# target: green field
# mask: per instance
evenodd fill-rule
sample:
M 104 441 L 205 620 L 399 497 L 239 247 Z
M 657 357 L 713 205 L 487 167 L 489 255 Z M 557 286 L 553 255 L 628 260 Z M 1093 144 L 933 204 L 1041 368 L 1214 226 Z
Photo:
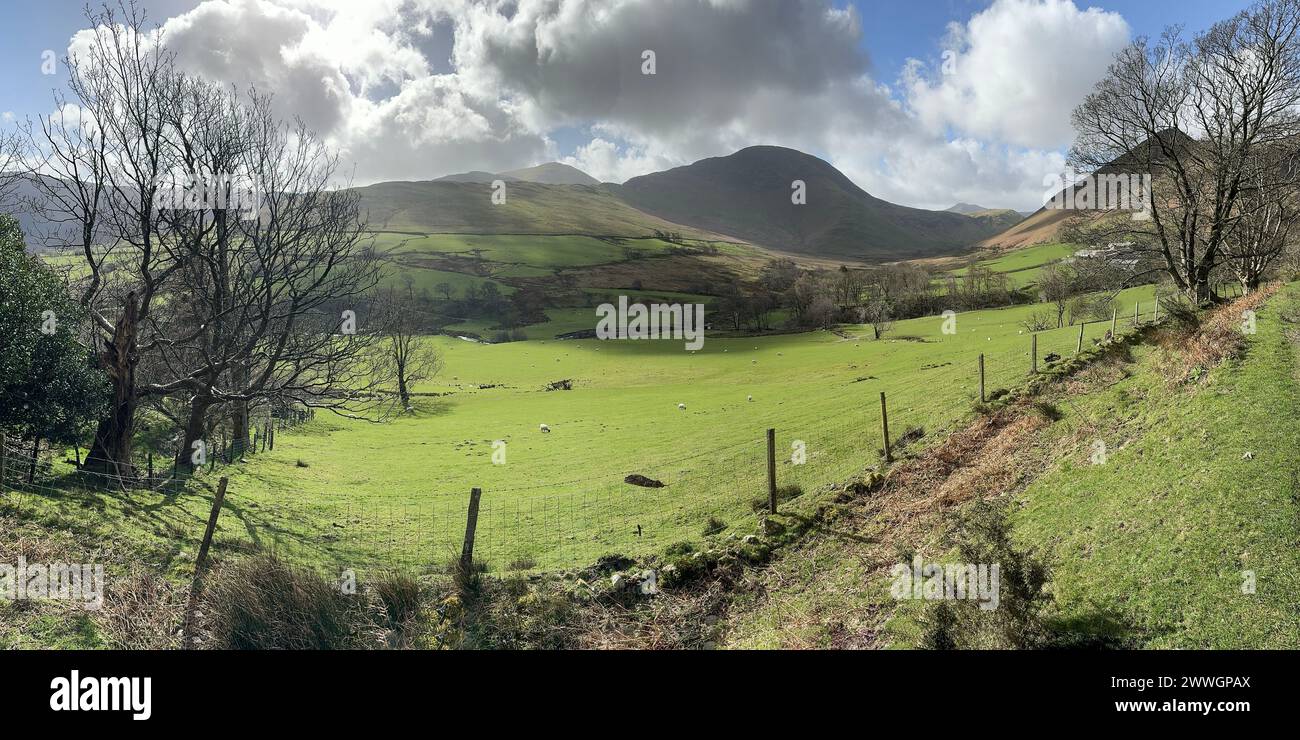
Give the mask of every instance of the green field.
M 1076 250 L 1075 245 L 1061 244 L 1045 244 L 1019 249 L 1000 255 L 980 259 L 974 264 L 982 268 L 1007 275 L 1009 287 L 1019 289 L 1034 283 L 1041 268 L 1047 264 L 1059 261 L 1072 255 Z M 954 276 L 961 277 L 969 272 L 970 266 L 951 271 Z
M 221 471 L 232 479 L 216 542 L 219 552 L 270 547 L 298 561 L 330 568 L 430 567 L 443 562 L 462 537 L 469 488 L 484 489 L 478 551 L 491 568 L 578 566 L 610 552 L 644 555 L 681 540 L 697 540 L 710 517 L 717 517 L 742 534 L 755 526 L 751 503 L 765 493 L 765 429 L 776 428 L 781 485 L 798 484 L 807 495 L 878 464 L 880 444 L 879 392 L 887 391 L 894 439 L 918 427 L 930 440 L 969 416 L 977 393 L 977 357 L 986 354 L 988 392 L 1022 383 L 1029 369 L 1030 336 L 1018 325 L 1036 305 L 958 315 L 956 335 L 942 334 L 942 318 L 901 321 L 883 341 L 871 341 L 865 328 L 741 339 L 709 339 L 699 353 L 686 352 L 680 341 L 533 341 L 487 346 L 446 337 L 435 338 L 447 361 L 441 375 L 417 391 L 444 395 L 419 397 L 415 414 L 382 424 L 319 416 L 314 423 L 279 435 L 275 450 Z M 151 543 L 151 556 L 166 562 L 192 550 L 211 502 L 208 493 L 89 495 L 94 518 L 85 523 L 86 500 L 37 491 L 23 496 L 23 506 L 137 543 Z M 1039 334 L 1039 354 L 1073 355 L 1079 330 L 1069 327 Z M 642 488 L 622 482 L 633 472 L 663 481 L 664 488 Z M 1121 316 L 1134 299 L 1150 300 L 1151 286 L 1121 296 Z M 495 440 L 506 441 L 506 464 L 492 464 Z M 807 463 L 791 464 L 792 444 L 803 441 Z M 545 391 L 546 383 L 574 379 L 573 391 Z M 1088 340 L 1104 335 L 1107 325 L 1090 325 Z

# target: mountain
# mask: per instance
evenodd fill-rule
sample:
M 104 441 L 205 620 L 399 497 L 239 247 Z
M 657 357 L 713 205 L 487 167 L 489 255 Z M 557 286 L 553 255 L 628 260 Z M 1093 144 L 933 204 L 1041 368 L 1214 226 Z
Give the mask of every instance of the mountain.
M 490 183 L 497 180 L 508 182 L 526 182 L 550 185 L 578 185 L 597 186 L 601 184 L 598 180 L 571 166 L 555 162 L 551 162 L 536 166 L 497 173 L 476 170 L 437 178 L 433 182 Z
M 492 201 L 493 191 L 489 183 L 447 181 L 389 182 L 358 188 L 362 208 L 368 215 L 371 229 L 428 233 L 502 234 L 566 234 L 604 236 L 651 236 L 656 230 L 678 232 L 690 238 L 719 239 L 719 234 L 709 234 L 644 213 L 622 201 L 605 186 L 567 185 L 546 185 L 519 180 L 507 182 L 504 203 L 497 204 Z
M 501 173 L 505 177 L 533 183 L 557 185 L 588 185 L 592 186 L 601 185 L 599 181 L 578 169 L 571 166 L 555 162 L 550 162 L 533 167 L 513 170 Z
M 434 182 L 445 182 L 468 183 L 489 184 L 497 180 L 502 180 L 508 182 L 519 180 L 516 178 L 484 171 L 473 171 L 445 176 L 435 179 Z
M 966 203 L 958 203 L 945 210 L 948 212 L 958 213 L 964 215 L 970 215 L 978 212 L 990 210 L 982 206 Z
M 983 248 L 1006 249 L 1060 241 L 1065 226 L 1074 218 L 1082 214 L 1091 222 L 1117 215 L 1115 211 L 1098 210 L 1092 211 L 1083 211 L 1052 208 L 1045 206 L 1004 231 L 988 238 L 979 244 Z M 1141 146 L 1147 146 L 1151 151 L 1147 158 L 1140 158 L 1131 151 L 1118 157 L 1096 171 L 1098 175 L 1148 172 L 1142 160 L 1147 159 L 1158 163 L 1162 158 L 1159 142 L 1154 137 Z M 1171 146 L 1182 147 L 1194 147 L 1199 145 L 1194 139 L 1173 128 L 1157 135 Z M 1065 188 L 1057 196 L 1065 196 Z M 1082 184 L 1075 186 L 1076 193 Z
M 752 146 L 728 156 L 702 160 L 690 165 L 634 178 L 619 186 L 610 186 L 628 205 L 666 220 L 724 234 L 776 250 L 819 257 L 883 261 L 955 254 L 1002 230 L 995 221 L 902 206 L 873 197 L 825 161 L 799 151 L 773 146 Z M 806 189 L 806 204 L 792 204 L 792 182 L 803 181 Z

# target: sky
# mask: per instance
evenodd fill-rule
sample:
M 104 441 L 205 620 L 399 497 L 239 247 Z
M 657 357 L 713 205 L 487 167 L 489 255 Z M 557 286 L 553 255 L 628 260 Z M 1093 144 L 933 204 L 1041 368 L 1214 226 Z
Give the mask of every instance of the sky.
M 941 209 L 958 202 L 1031 210 L 1043 203 L 1045 176 L 1062 171 L 1071 140 L 1070 113 L 1103 74 L 1112 55 L 1136 36 L 1154 36 L 1173 23 L 1193 34 L 1247 6 L 1247 0 L 773 0 L 140 0 L 184 70 L 213 80 L 271 91 L 280 114 L 299 117 L 337 148 L 359 184 L 391 180 L 425 180 L 468 170 L 500 171 L 562 160 L 611 183 L 759 144 L 793 147 L 828 160 L 875 197 L 910 206 Z M 87 44 L 83 0 L 0 1 L 0 63 L 8 72 L 0 93 L 0 127 L 50 113 L 68 74 L 60 60 Z M 646 51 L 653 51 L 654 74 L 647 74 Z

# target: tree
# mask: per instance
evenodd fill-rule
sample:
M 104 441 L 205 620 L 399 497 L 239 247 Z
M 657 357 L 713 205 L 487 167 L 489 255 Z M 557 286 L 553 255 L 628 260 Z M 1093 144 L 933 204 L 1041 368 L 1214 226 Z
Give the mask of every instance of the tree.
M 1053 262 L 1043 266 L 1040 270 L 1037 282 L 1042 301 L 1053 305 L 1055 309 L 1057 329 L 1064 325 L 1064 317 L 1071 298 L 1076 292 L 1075 273 L 1071 267 L 1059 262 Z
M 1262 147 L 1293 146 L 1300 119 L 1300 0 L 1266 0 L 1210 28 L 1187 44 L 1175 28 L 1168 31 L 1154 44 L 1140 38 L 1117 55 L 1107 74 L 1072 115 L 1077 138 L 1071 152 L 1071 163 L 1097 172 L 1150 174 L 1154 191 L 1148 198 L 1149 218 L 1098 218 L 1094 232 L 1115 242 L 1131 242 L 1158 255 L 1176 288 L 1197 305 L 1212 300 L 1211 278 L 1240 213 L 1239 204 L 1254 162 Z M 1295 174 L 1277 170 L 1265 172 L 1267 180 L 1279 182 Z
M 863 320 L 872 326 L 874 339 L 879 340 L 892 326 L 892 307 L 890 301 L 885 297 L 878 295 L 872 298 L 864 307 L 862 311 Z
M 4 351 L 0 353 L 0 428 L 31 440 L 37 451 L 42 440 L 66 444 L 79 443 L 86 428 L 103 410 L 107 381 L 94 367 L 93 356 L 78 340 L 87 327 L 85 313 L 69 295 L 65 284 L 37 258 L 28 255 L 17 220 L 0 214 L 0 285 L 5 286 L 0 306 L 0 337 L 4 338 Z
M 1246 294 L 1258 288 L 1264 275 L 1280 260 L 1293 237 L 1300 232 L 1300 160 L 1293 153 L 1278 161 L 1277 157 L 1261 157 L 1254 161 L 1237 204 L 1237 217 L 1224 239 L 1223 251 L 1225 261 Z M 1274 171 L 1289 172 L 1293 176 L 1279 181 L 1270 175 Z
M 435 375 L 441 370 L 441 358 L 434 344 L 425 338 L 424 324 L 410 292 L 390 288 L 380 292 L 376 301 L 377 313 L 381 316 L 383 340 L 377 347 L 378 360 L 374 366 L 380 370 L 382 378 L 395 380 L 397 387 L 397 394 L 403 410 L 412 411 L 410 387 Z

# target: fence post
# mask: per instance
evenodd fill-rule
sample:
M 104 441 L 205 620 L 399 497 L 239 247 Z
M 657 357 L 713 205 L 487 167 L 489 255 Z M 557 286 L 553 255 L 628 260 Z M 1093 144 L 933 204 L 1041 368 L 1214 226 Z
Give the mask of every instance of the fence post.
M 1155 300 L 1155 306 L 1153 312 L 1153 323 L 1158 323 L 1159 319 L 1159 302 L 1158 297 Z
M 196 577 L 201 573 L 205 565 L 210 545 L 214 534 L 215 528 L 227 489 L 228 477 L 221 477 L 205 532 L 196 561 Z
M 1076 355 L 1081 354 L 1083 348 L 1084 334 L 1087 321 L 1080 322 L 1080 328 L 1076 350 Z
M 985 356 L 981 353 L 979 356 L 979 388 L 980 402 L 985 404 Z
M 778 509 L 775 453 L 776 455 L 775 438 L 775 428 L 769 428 L 766 433 L 767 443 L 767 464 L 769 499 L 769 512 L 776 515 Z
M 3 493 L 7 470 L 7 435 L 4 431 L 0 431 L 0 493 Z
M 1113 340 L 1117 335 L 1117 306 L 1112 305 L 1112 320 L 1110 333 Z
M 1031 372 L 1037 375 L 1038 369 L 1038 359 L 1037 355 L 1038 351 L 1037 348 L 1038 344 L 1037 337 L 1036 333 L 1031 335 Z
M 270 422 L 269 433 L 268 431 L 269 439 L 269 448 L 272 452 L 274 450 L 275 432 L 275 424 L 274 419 Z
M 885 460 L 888 463 L 892 462 L 892 455 L 890 441 L 887 411 L 886 394 L 882 391 L 880 395 Z
M 481 488 L 472 488 L 467 517 L 466 529 L 460 561 L 460 569 L 462 574 L 466 576 L 472 572 L 473 553 L 481 493 Z
M 1140 301 L 1135 301 L 1134 326 L 1135 328 L 1140 325 Z
M 152 487 L 154 480 L 154 472 L 153 453 L 151 449 L 148 453 L 147 462 L 148 487 Z

